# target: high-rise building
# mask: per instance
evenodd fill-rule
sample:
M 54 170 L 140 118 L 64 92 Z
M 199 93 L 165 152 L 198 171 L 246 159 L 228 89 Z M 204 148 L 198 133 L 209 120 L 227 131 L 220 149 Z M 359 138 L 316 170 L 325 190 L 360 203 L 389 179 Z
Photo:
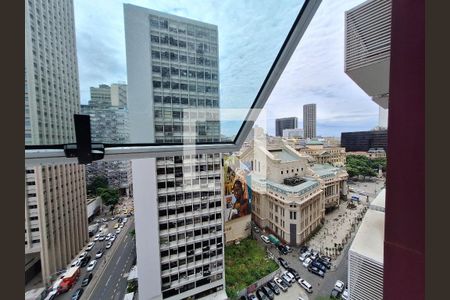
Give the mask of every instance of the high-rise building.
M 91 141 L 114 144 L 126 144 L 129 140 L 129 129 L 128 110 L 126 106 L 127 100 L 127 88 L 126 84 L 112 84 L 111 86 L 103 84 L 97 87 L 91 87 L 91 99 L 88 105 L 81 105 L 81 113 L 90 115 L 91 119 Z M 132 182 L 131 161 L 106 161 L 100 160 L 87 165 L 86 170 L 87 183 L 90 184 L 95 177 L 101 176 L 106 178 L 110 187 L 119 189 L 122 194 L 129 196 L 132 192 Z
M 358 151 L 368 151 L 372 148 L 382 148 L 387 152 L 387 130 L 374 130 L 370 131 L 346 132 L 341 133 L 341 147 L 344 147 L 347 152 Z
M 139 297 L 143 299 L 185 299 L 189 297 L 198 298 L 215 295 L 216 299 L 226 299 L 224 284 L 223 219 L 222 215 L 221 154 L 200 154 L 184 152 L 181 156 L 133 160 L 133 188 L 135 208 L 135 223 L 137 235 L 137 261 L 139 265 Z M 128 104 L 130 116 L 131 142 L 183 143 L 220 141 L 219 113 L 218 48 L 218 30 L 217 26 L 152 10 L 124 4 L 128 86 Z
M 316 104 L 307 104 L 303 106 L 303 123 L 304 137 L 307 138 L 316 138 Z
M 56 144 L 75 142 L 75 135 L 73 115 L 80 112 L 78 72 L 75 41 L 74 10 L 72 1 L 49 1 L 31 0 L 25 2 L 25 143 L 29 145 Z M 48 283 L 52 275 L 58 270 L 66 267 L 88 240 L 86 206 L 85 167 L 77 164 L 60 164 L 26 168 L 25 173 L 25 279 L 26 283 L 41 271 L 43 283 Z
M 380 106 L 379 109 L 379 119 L 378 124 L 379 128 L 387 129 L 388 127 L 388 109 L 384 109 L 384 108 Z
M 296 117 L 291 117 L 287 118 L 280 118 L 276 119 L 276 136 L 282 137 L 283 135 L 283 130 L 286 129 L 296 129 L 298 126 L 298 118 Z

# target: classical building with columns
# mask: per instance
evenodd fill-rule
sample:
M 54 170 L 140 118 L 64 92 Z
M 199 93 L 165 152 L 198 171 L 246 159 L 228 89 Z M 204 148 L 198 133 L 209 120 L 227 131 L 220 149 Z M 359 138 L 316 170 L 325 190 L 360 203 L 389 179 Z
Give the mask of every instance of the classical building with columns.
M 268 230 L 290 245 L 300 245 L 316 230 L 323 220 L 326 207 L 339 205 L 339 196 L 342 191 L 341 181 L 346 181 L 346 172 L 338 168 L 324 165 L 312 164 L 310 158 L 301 154 L 292 147 L 281 143 L 267 145 L 261 142 L 254 141 L 252 147 L 248 147 L 239 154 L 239 159 L 246 165 L 251 166 L 250 183 L 253 195 L 252 204 L 252 220 L 259 226 Z
M 329 146 L 324 146 L 323 142 L 317 141 L 308 141 L 304 146 L 300 146 L 296 147 L 296 150 L 301 153 L 311 156 L 314 159 L 315 163 L 322 164 L 330 164 L 337 167 L 341 167 L 345 165 L 346 159 L 345 147 Z

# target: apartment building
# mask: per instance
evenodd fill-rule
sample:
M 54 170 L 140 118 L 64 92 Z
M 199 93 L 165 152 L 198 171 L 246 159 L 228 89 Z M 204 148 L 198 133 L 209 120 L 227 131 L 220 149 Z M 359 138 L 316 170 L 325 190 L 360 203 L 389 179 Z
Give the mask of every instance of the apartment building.
M 178 156 L 133 161 L 133 187 L 136 212 L 135 219 L 137 238 L 137 261 L 139 265 L 139 297 L 145 299 L 180 299 L 210 297 L 227 300 L 224 288 L 223 218 L 222 213 L 221 154 L 200 154 L 185 152 Z M 152 10 L 124 4 L 128 83 L 128 103 L 130 119 L 131 142 L 181 143 L 216 142 L 220 140 L 219 110 L 218 30 L 217 26 Z
M 98 87 L 91 87 L 90 91 L 91 99 L 87 105 L 81 105 L 81 113 L 90 115 L 91 129 L 91 141 L 114 144 L 126 144 L 129 140 L 129 118 L 127 106 L 127 84 L 114 84 L 110 85 L 102 84 Z M 87 184 L 90 184 L 95 177 L 101 176 L 107 178 L 109 186 L 115 188 L 119 189 L 122 195 L 128 196 L 132 195 L 132 180 L 131 161 L 126 160 L 118 161 L 102 161 L 104 160 L 91 163 L 86 166 L 87 180 Z
M 75 41 L 74 10 L 72 0 L 52 1 L 30 0 L 25 2 L 25 145 L 59 144 L 75 142 L 73 114 L 80 112 L 78 70 Z M 26 168 L 24 172 L 25 178 L 25 284 L 41 272 L 42 281 L 45 285 L 56 271 L 66 267 L 86 243 L 88 239 L 86 204 L 85 167 L 77 164 L 62 164 Z

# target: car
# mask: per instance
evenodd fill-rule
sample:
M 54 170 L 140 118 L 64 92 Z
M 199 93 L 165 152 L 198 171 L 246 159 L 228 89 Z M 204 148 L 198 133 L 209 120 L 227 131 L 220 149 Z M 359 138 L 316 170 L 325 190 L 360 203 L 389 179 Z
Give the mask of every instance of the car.
M 86 270 L 90 272 L 91 271 L 94 269 L 97 263 L 97 260 L 92 260 L 88 265 Z
M 96 234 L 94 237 L 94 241 L 98 241 L 100 236 L 100 234 Z
M 100 241 L 104 241 L 106 237 L 104 236 L 106 235 L 100 235 L 98 240 Z
M 116 229 L 119 227 L 119 223 L 116 223 L 113 228 Z
M 109 240 L 110 242 L 114 242 L 116 238 L 116 235 L 114 234 L 112 234 Z
M 254 226 L 254 231 L 257 233 L 261 232 L 260 231 L 258 227 L 256 226 Z
M 113 233 L 108 233 L 106 236 L 105 240 L 109 240 L 111 238 L 112 234 Z
M 343 300 L 348 300 L 349 298 L 349 294 L 348 289 L 345 289 L 342 294 L 341 297 Z
M 258 298 L 253 294 L 249 294 L 248 297 L 249 300 L 255 300 Z
M 280 257 L 279 256 L 278 260 L 281 265 L 286 269 L 290 266 L 288 264 L 287 261 Z
M 256 295 L 257 299 L 262 300 L 269 300 L 268 296 L 261 290 L 261 288 L 256 291 Z
M 124 223 L 121 223 L 119 226 L 119 228 L 123 228 L 124 227 Z
M 312 293 L 313 292 L 312 287 L 312 285 L 305 280 L 303 279 L 299 279 L 298 282 L 301 287 L 305 289 L 308 293 Z
M 98 250 L 96 254 L 96 258 L 101 258 L 103 254 L 103 250 L 101 249 L 99 250 Z
M 267 285 L 274 293 L 274 294 L 278 295 L 280 294 L 280 290 L 277 284 L 272 280 L 271 279 L 268 283 L 267 281 Z
M 264 235 L 261 235 L 261 239 L 267 244 L 271 242 L 270 241 L 268 237 Z
M 304 254 L 303 253 L 308 251 L 308 247 L 306 246 L 301 246 L 300 250 L 300 254 Z
M 341 293 L 344 290 L 345 286 L 344 282 L 340 281 L 342 280 L 337 280 L 334 286 L 334 290 L 335 289 Z
M 339 291 L 333 288 L 333 289 L 330 295 L 330 299 L 339 299 Z
M 114 216 L 110 218 L 110 221 L 113 221 L 117 218 Z
M 85 267 L 87 265 L 91 258 L 92 257 L 88 255 L 84 257 L 81 261 L 80 267 Z
M 81 262 L 81 259 L 77 259 L 72 262 L 70 267 L 75 267 L 80 266 Z
M 314 260 L 311 262 L 311 266 L 317 267 L 317 268 L 321 270 L 325 273 L 327 269 L 326 266 L 325 266 L 319 262 L 316 260 L 318 259 Z
M 310 256 L 312 260 L 314 260 L 319 256 L 319 252 L 315 250 L 312 250 L 311 252 L 311 256 Z
M 288 284 L 287 286 L 279 277 L 274 277 L 274 281 L 280 289 L 284 292 L 286 292 L 288 288 Z
M 295 280 L 301 279 L 300 278 L 300 276 L 296 270 L 290 267 L 287 269 L 293 276 L 294 274 Z
M 326 260 L 324 260 L 320 257 L 321 258 L 317 258 L 316 261 L 326 267 L 326 269 L 330 269 L 331 267 L 331 262 L 330 262 Z
M 82 281 L 81 286 L 84 287 L 88 285 L 92 279 L 93 275 L 94 274 L 90 273 L 84 277 Z
M 303 300 L 305 299 L 299 296 L 297 299 L 298 300 Z
M 107 249 L 111 248 L 112 244 L 112 243 L 110 240 L 106 245 L 105 249 L 106 248 Z
M 71 298 L 71 300 L 76 300 L 80 299 L 80 298 L 83 293 L 84 289 L 82 288 L 78 288 L 74 293 Z
M 285 249 L 286 249 L 288 253 L 290 253 L 294 250 L 292 248 L 287 245 L 283 245 Z
M 308 252 L 304 252 L 299 256 L 299 260 L 302 262 L 304 262 L 306 258 L 310 257 L 309 256 L 309 253 Z
M 316 267 L 312 266 L 309 266 L 308 269 L 308 271 L 323 278 L 324 276 L 324 272 Z
M 275 296 L 274 292 L 267 286 L 265 285 L 261 287 L 261 291 L 271 300 L 273 300 Z
M 288 253 L 284 246 L 280 244 L 277 248 L 278 248 L 279 252 L 285 255 L 289 254 Z
M 121 232 L 121 228 L 119 228 L 116 230 L 116 234 L 119 234 Z
M 87 252 L 83 252 L 79 255 L 79 259 L 81 260 L 85 257 L 87 256 Z
M 323 256 L 320 257 L 321 260 L 326 261 L 330 263 L 331 263 L 331 259 L 332 261 L 331 257 L 323 255 Z
M 295 282 L 295 276 L 291 273 L 288 271 L 284 271 L 282 274 L 287 276 L 290 280 L 290 284 L 291 283 Z
M 93 249 L 95 245 L 95 243 L 93 242 L 89 242 L 91 243 L 88 243 L 86 250 L 87 251 L 89 251 Z
M 280 277 L 281 280 L 289 287 L 293 286 L 292 285 L 290 281 L 290 277 L 286 276 L 288 275 L 282 274 Z
M 303 266 L 306 268 L 308 268 L 310 264 L 312 261 L 312 259 L 308 257 L 308 259 L 307 257 L 303 263 Z
M 123 219 L 123 223 L 126 223 L 128 220 L 128 218 L 126 217 L 124 218 Z

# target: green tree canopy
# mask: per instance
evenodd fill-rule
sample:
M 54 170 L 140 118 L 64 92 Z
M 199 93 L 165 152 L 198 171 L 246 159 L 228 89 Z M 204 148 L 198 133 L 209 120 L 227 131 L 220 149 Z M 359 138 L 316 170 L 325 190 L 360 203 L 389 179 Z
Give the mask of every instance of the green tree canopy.
M 347 171 L 350 177 L 357 176 L 361 175 L 365 177 L 368 176 L 376 176 L 378 168 L 381 164 L 383 170 L 386 170 L 386 158 L 379 158 L 372 160 L 365 156 L 361 155 L 351 155 L 347 157 L 347 163 L 346 165 Z
M 114 206 L 118 203 L 119 199 L 119 191 L 116 189 L 110 188 L 106 187 L 108 188 L 99 187 L 96 191 L 96 195 L 100 196 L 102 200 L 105 205 L 110 205 Z
M 97 189 L 100 188 L 104 188 L 104 189 L 108 188 L 108 181 L 106 177 L 102 176 L 96 176 L 93 180 L 88 186 L 87 184 L 87 193 L 90 195 L 94 195 L 99 196 L 97 193 Z

